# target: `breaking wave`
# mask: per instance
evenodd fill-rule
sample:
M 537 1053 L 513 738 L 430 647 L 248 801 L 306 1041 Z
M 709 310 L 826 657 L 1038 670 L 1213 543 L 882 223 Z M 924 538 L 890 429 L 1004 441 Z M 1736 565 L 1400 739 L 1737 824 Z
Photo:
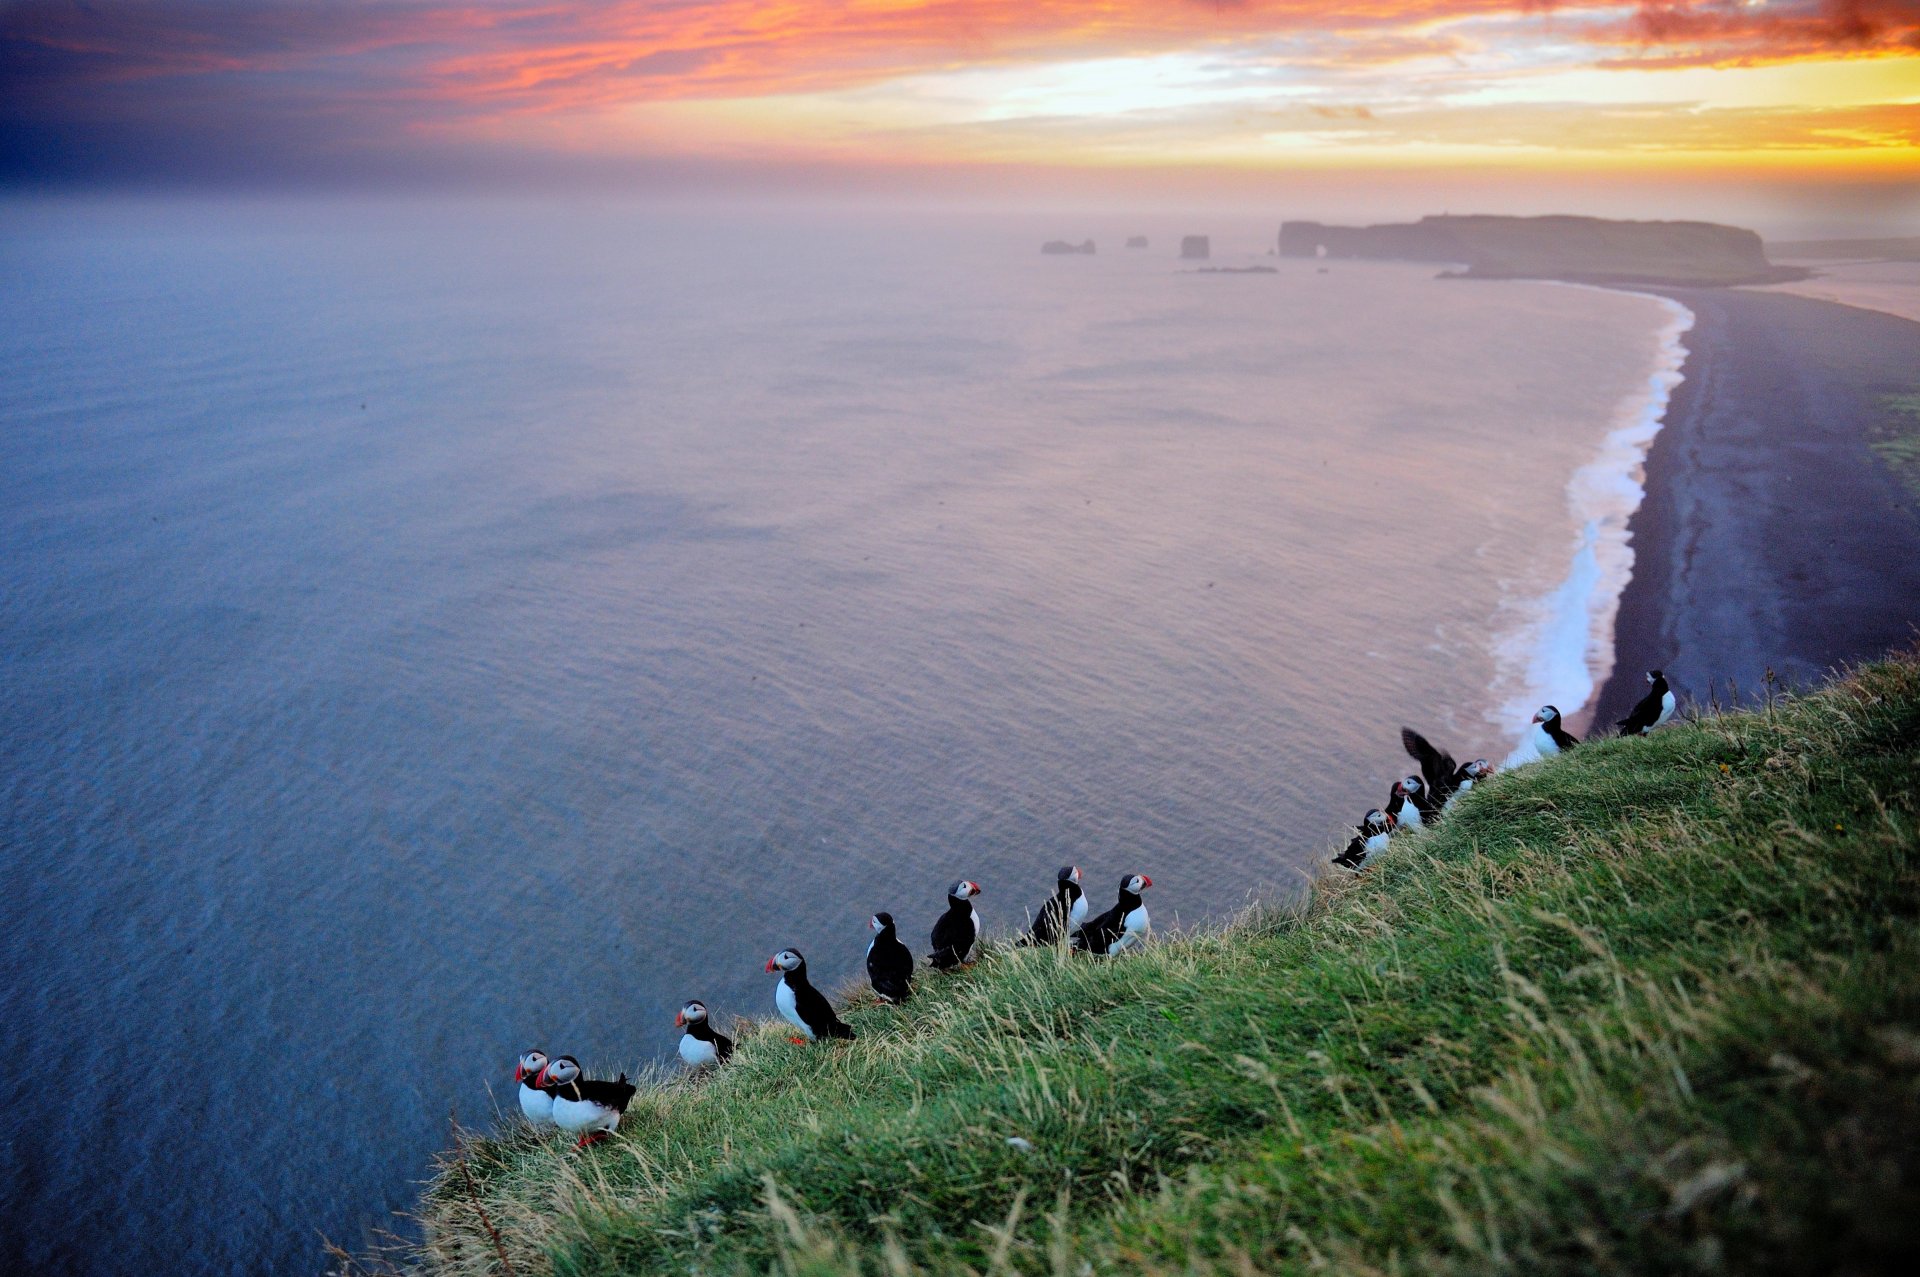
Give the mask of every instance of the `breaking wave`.
M 1686 354 L 1683 338 L 1696 322 L 1693 313 L 1679 302 L 1649 294 L 1635 294 L 1650 297 L 1667 309 L 1670 318 L 1659 334 L 1659 351 L 1655 366 L 1643 386 L 1624 398 L 1616 410 L 1614 425 L 1594 457 L 1573 473 L 1567 488 L 1568 508 L 1576 533 L 1566 574 L 1554 589 L 1522 606 L 1523 623 L 1496 641 L 1495 660 L 1514 692 L 1495 711 L 1500 728 L 1518 736 L 1507 765 L 1529 761 L 1535 756 L 1528 733 L 1513 726 L 1526 723 L 1541 704 L 1552 703 L 1569 716 L 1584 708 L 1610 673 L 1614 663 L 1613 636 L 1620 599 L 1633 571 L 1634 553 L 1628 538 L 1628 521 L 1644 499 L 1644 466 L 1648 452 L 1661 427 Z

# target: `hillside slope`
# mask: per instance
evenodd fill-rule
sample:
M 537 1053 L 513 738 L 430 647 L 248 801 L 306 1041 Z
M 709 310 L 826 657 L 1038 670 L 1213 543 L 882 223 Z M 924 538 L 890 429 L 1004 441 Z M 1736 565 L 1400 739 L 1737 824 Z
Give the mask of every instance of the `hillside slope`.
M 615 1142 L 584 1153 L 513 1127 L 450 1152 L 423 1204 L 426 1273 L 867 1272 L 1242 1272 L 1330 1266 L 1350 1272 L 1879 1272 L 1920 1247 L 1920 854 L 1913 783 L 1920 774 L 1920 662 L 1903 657 L 1768 710 L 1671 727 L 1649 739 L 1601 742 L 1477 787 L 1441 829 L 1406 838 L 1360 879 L 1327 878 L 1297 912 L 1259 916 L 1109 963 L 1001 949 L 956 978 L 925 977 L 910 1008 L 855 1007 L 856 1044 L 801 1048 L 764 1023 L 745 1035 L 734 1064 L 708 1082 L 643 1089 Z M 1178 892 L 1177 848 L 1143 866 Z

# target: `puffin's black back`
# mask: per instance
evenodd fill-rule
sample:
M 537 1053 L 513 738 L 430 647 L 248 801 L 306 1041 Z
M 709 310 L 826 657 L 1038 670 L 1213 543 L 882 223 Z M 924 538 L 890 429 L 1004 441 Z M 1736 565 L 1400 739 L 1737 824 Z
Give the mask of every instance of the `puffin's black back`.
M 628 1081 L 623 1071 L 616 1080 L 593 1080 L 583 1076 L 559 1087 L 555 1093 L 556 1097 L 593 1103 L 622 1113 L 638 1089 Z
M 703 1019 L 688 1024 L 685 1028 L 686 1033 L 698 1040 L 711 1043 L 715 1048 L 718 1062 L 726 1062 L 732 1053 L 733 1045 L 731 1038 L 713 1029 L 707 1020 Z
M 884 929 L 875 936 L 867 955 L 867 968 L 871 984 L 877 994 L 895 1003 L 903 1003 L 911 997 L 911 979 L 914 963 L 912 952 L 899 940 L 890 915 L 875 915 L 884 919 Z
M 1080 885 L 1067 875 L 1057 878 L 1055 893 L 1036 912 L 1029 935 L 1018 941 L 1022 945 L 1047 946 L 1056 943 L 1064 933 L 1074 904 L 1082 894 Z
M 796 1012 L 814 1031 L 816 1036 L 849 1040 L 855 1039 L 854 1031 L 839 1018 L 830 1001 L 813 986 L 807 978 L 804 959 L 797 969 L 785 974 L 784 979 L 794 994 Z
M 930 962 L 937 970 L 949 970 L 963 964 L 977 937 L 971 904 L 968 900 L 950 895 L 948 908 L 935 923 L 931 938 L 933 951 L 930 955 Z
M 1356 828 L 1356 833 L 1343 851 L 1332 858 L 1334 864 L 1350 869 L 1358 869 L 1365 859 L 1367 854 L 1366 847 L 1367 841 L 1373 834 L 1387 831 L 1370 829 L 1366 820 L 1364 819 Z
M 1107 954 L 1113 944 L 1123 932 L 1125 916 L 1142 903 L 1142 897 L 1128 889 L 1128 883 L 1132 880 L 1130 875 L 1121 882 L 1118 902 L 1110 909 L 1088 922 L 1074 934 L 1073 948 L 1100 955 Z
M 1648 693 L 1637 703 L 1627 717 L 1617 721 L 1623 735 L 1634 735 L 1646 732 L 1658 721 L 1665 697 L 1670 689 L 1662 673 L 1655 670 Z

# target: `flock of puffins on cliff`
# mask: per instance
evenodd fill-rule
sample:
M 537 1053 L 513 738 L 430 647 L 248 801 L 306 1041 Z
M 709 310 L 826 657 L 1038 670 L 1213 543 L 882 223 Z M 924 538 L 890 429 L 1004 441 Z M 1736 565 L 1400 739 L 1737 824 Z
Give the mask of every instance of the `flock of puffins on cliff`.
M 1357 874 L 1386 850 L 1395 834 L 1435 823 L 1459 797 L 1496 770 L 1484 757 L 1460 765 L 1416 731 L 1402 728 L 1402 745 L 1421 769 L 1394 782 L 1386 808 L 1369 810 L 1332 864 Z M 577 1136 L 577 1146 L 586 1147 L 610 1137 L 638 1088 L 622 1073 L 617 1080 L 587 1078 L 575 1056 L 523 1052 L 515 1070 L 521 1113 L 537 1129 L 557 1129 Z M 1154 885 L 1149 875 L 1131 873 L 1122 878 L 1115 906 L 1091 919 L 1078 866 L 1060 868 L 1053 894 L 1032 917 L 1029 929 L 1016 943 L 1023 946 L 1067 945 L 1074 952 L 1113 958 L 1146 943 L 1151 921 L 1142 893 Z M 773 996 L 780 1015 L 797 1030 L 795 1045 L 856 1037 L 853 1029 L 840 1019 L 831 1001 L 808 981 L 806 959 L 797 949 L 783 949 L 767 960 L 764 970 L 779 977 Z M 929 968 L 947 973 L 973 964 L 982 932 L 972 900 L 982 892 L 978 883 L 962 879 L 949 887 L 947 907 L 932 926 Z M 891 913 L 874 913 L 865 964 L 871 985 L 881 1003 L 900 1004 L 912 997 L 916 959 L 899 936 Z M 731 1039 L 712 1027 L 708 1007 L 696 1000 L 685 1003 L 674 1019 L 683 1032 L 678 1054 L 688 1069 L 701 1070 L 725 1065 L 734 1048 Z M 1646 735 L 1672 718 L 1676 699 L 1660 670 L 1648 671 L 1649 691 L 1618 726 L 1622 735 Z M 1580 742 L 1563 728 L 1558 708 L 1545 704 L 1531 719 L 1530 744 L 1539 757 L 1557 756 Z

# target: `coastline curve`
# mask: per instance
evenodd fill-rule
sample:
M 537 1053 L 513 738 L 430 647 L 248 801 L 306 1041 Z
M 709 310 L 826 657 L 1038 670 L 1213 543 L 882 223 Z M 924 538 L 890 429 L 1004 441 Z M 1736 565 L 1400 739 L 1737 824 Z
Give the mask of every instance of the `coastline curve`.
M 1661 304 L 1668 321 L 1658 330 L 1656 364 L 1642 384 L 1616 404 L 1613 422 L 1594 456 L 1575 471 L 1567 483 L 1567 501 L 1575 532 L 1566 572 L 1553 589 L 1519 604 L 1522 622 L 1493 640 L 1495 667 L 1509 694 L 1498 694 L 1490 718 L 1502 733 L 1511 733 L 1543 703 L 1557 704 L 1569 719 L 1588 708 L 1609 678 L 1615 665 L 1614 632 L 1621 598 L 1632 576 L 1635 556 L 1627 525 L 1646 495 L 1645 467 L 1649 451 L 1662 428 L 1688 354 L 1685 338 L 1697 322 L 1693 310 L 1673 298 L 1645 291 L 1565 281 L 1549 281 L 1561 286 L 1644 297 Z M 1522 765 L 1536 757 L 1527 732 L 1516 732 L 1506 766 Z

